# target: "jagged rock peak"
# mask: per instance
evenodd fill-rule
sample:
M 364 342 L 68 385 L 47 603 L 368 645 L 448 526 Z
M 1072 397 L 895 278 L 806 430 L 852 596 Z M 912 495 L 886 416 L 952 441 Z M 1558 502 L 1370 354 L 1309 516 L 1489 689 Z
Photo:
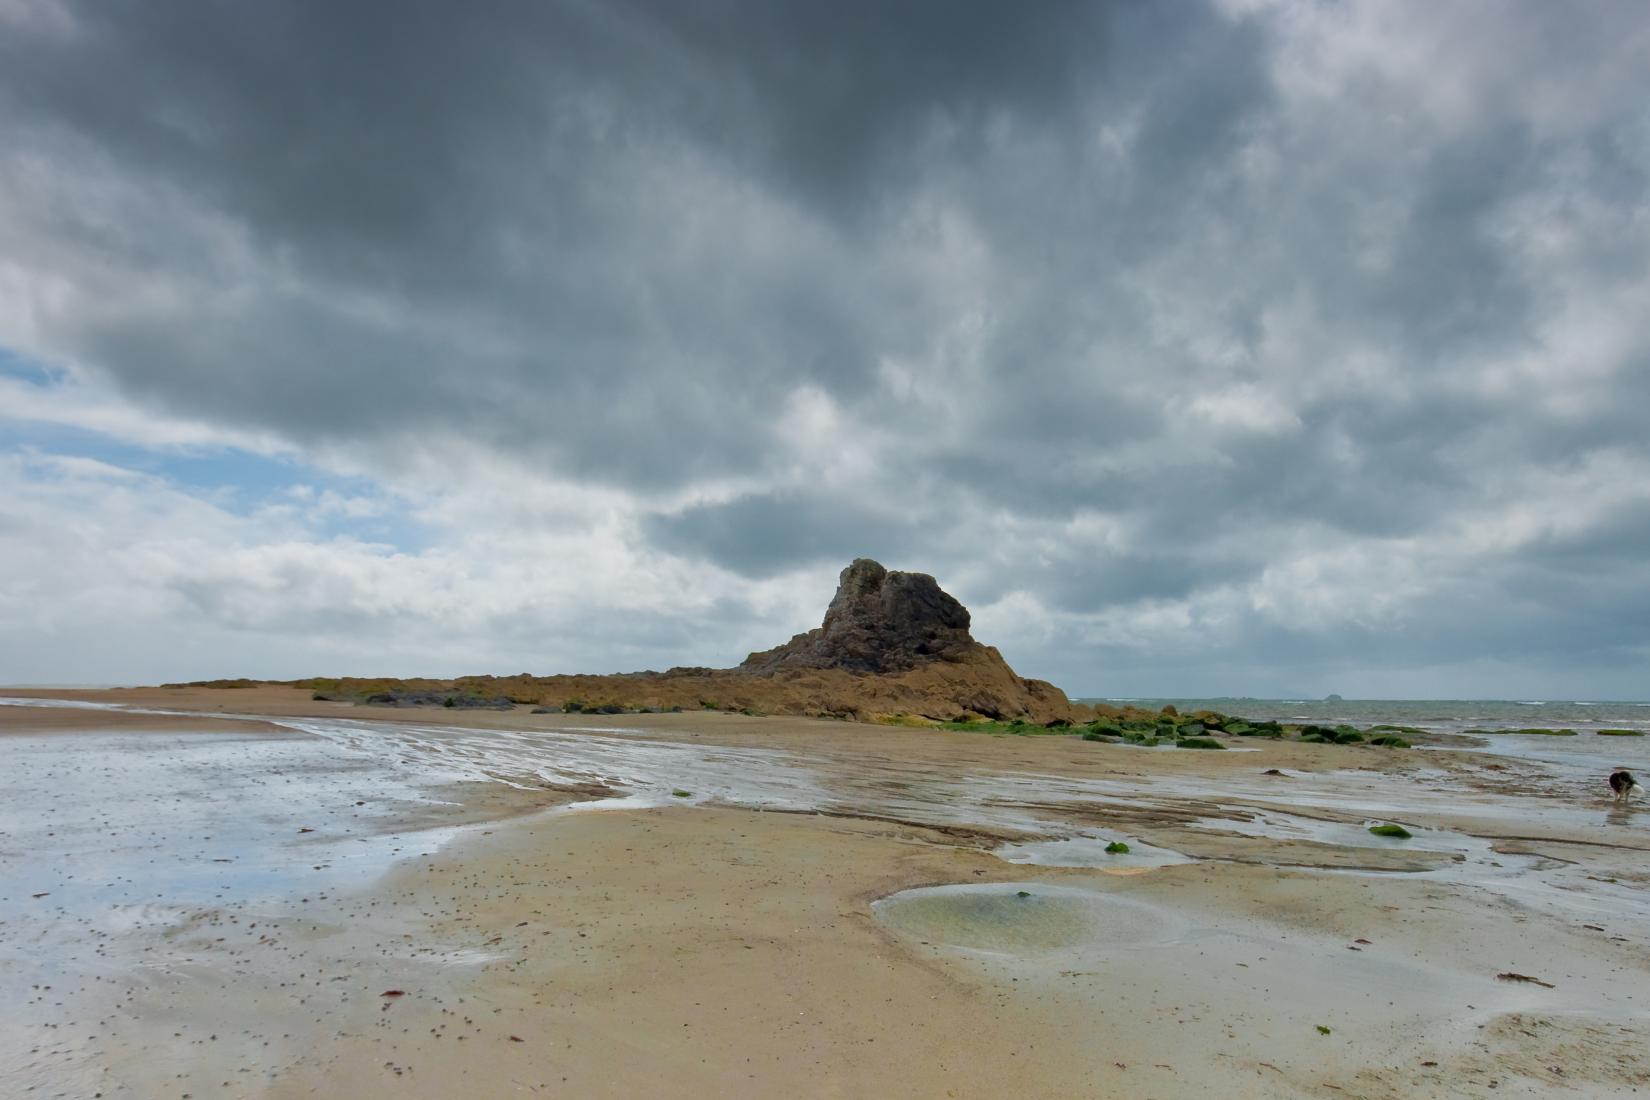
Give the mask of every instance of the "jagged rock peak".
M 901 672 L 936 660 L 954 660 L 979 646 L 969 634 L 970 613 L 928 574 L 889 571 L 872 559 L 860 558 L 841 571 L 838 590 L 828 608 L 822 626 L 794 637 L 790 642 L 770 650 L 751 654 L 740 668 L 755 672 L 770 672 L 788 668 L 835 668 L 876 673 Z

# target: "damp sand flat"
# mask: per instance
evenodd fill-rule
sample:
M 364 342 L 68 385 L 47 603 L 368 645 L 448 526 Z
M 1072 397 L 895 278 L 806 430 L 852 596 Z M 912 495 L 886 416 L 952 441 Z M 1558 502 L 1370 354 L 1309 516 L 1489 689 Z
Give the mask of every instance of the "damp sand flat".
M 1555 1065 L 1587 1095 L 1631 1094 L 1645 1012 L 1629 974 L 1645 970 L 1642 885 L 1625 872 L 1642 829 L 1608 810 L 1460 786 L 1464 768 L 1415 756 L 1399 770 L 1363 770 L 1373 753 L 1266 746 L 1258 759 L 1188 762 L 1085 744 L 916 734 L 824 723 L 655 721 L 640 729 L 519 728 L 332 716 L 297 716 L 280 737 L 92 733 L 7 739 L 20 753 L 6 805 L 60 806 L 54 815 L 8 817 L 0 972 L 18 1012 L 5 1068 L 44 1095 L 77 1095 L 90 1083 L 152 1096 L 178 1072 L 225 1095 L 448 1095 L 462 1087 L 580 1086 L 578 1095 L 775 1091 L 907 1095 L 1079 1095 L 1145 1088 L 1152 1095 L 1331 1095 L 1552 1095 Z M 1004 882 L 1034 902 L 1055 890 L 1109 890 L 1109 915 L 1050 919 L 1037 950 L 913 934 L 881 920 L 887 899 L 924 884 Z M 1418 825 L 1420 847 L 1446 863 L 1425 873 L 1335 873 L 1294 865 L 1294 844 L 1355 853 L 1368 804 Z M 1554 851 L 1514 858 L 1480 835 L 1525 809 L 1540 811 Z M 483 793 L 560 809 L 527 820 L 470 826 Z M 1108 866 L 1102 840 L 1158 843 L 1185 863 Z M 625 811 L 579 815 L 549 787 L 605 787 Z M 1142 913 L 1153 914 L 1147 939 L 1121 937 Z M 1525 972 L 1557 987 L 1496 980 L 1500 972 Z M 111 806 L 76 802 L 101 785 Z

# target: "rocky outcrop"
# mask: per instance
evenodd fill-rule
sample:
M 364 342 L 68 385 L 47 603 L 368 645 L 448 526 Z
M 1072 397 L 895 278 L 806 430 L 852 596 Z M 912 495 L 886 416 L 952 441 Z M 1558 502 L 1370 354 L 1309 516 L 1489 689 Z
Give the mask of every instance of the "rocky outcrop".
M 828 700 L 827 708 L 858 716 L 913 715 L 940 720 L 975 717 L 1020 718 L 1040 722 L 1081 720 L 1087 708 L 1076 708 L 1054 684 L 1018 677 L 994 647 L 982 645 L 971 636 L 969 611 L 927 574 L 889 571 L 873 560 L 861 558 L 844 569 L 821 626 L 771 650 L 750 654 L 737 672 L 782 681 L 811 704 Z
M 932 575 L 889 571 L 872 559 L 855 559 L 840 575 L 838 588 L 820 627 L 798 635 L 774 649 L 751 654 L 740 667 L 745 671 L 764 675 L 786 669 L 836 669 L 879 674 L 902 673 L 937 660 L 959 660 L 979 647 L 969 633 L 970 615 L 961 603 L 940 588 Z
M 996 649 L 972 639 L 969 612 L 929 575 L 889 571 L 875 561 L 859 558 L 845 569 L 821 626 L 773 649 L 752 654 L 736 669 L 680 667 L 667 671 L 601 676 L 467 677 L 452 681 L 294 681 L 315 691 L 316 697 L 397 703 L 418 693 L 436 705 L 477 696 L 490 700 L 591 713 L 614 713 L 636 709 L 741 711 L 748 714 L 786 714 L 869 720 L 892 718 L 1024 720 L 1043 724 L 1087 721 L 1094 709 L 1072 703 L 1054 684 L 1018 677 Z

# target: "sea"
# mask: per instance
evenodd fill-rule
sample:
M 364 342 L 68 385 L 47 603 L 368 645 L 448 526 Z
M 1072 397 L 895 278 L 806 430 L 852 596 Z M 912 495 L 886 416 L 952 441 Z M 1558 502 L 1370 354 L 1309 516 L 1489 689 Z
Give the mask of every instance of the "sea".
M 1088 698 L 1081 701 L 1156 710 L 1171 704 L 1183 714 L 1206 710 L 1252 719 L 1327 725 L 1349 724 L 1361 728 L 1382 724 L 1418 728 L 1437 734 L 1454 735 L 1445 743 L 1428 745 L 1426 749 L 1448 751 L 1466 749 L 1517 759 L 1537 766 L 1559 783 L 1597 787 L 1611 770 L 1625 768 L 1641 775 L 1650 773 L 1650 702 L 1633 701 L 1479 700 L 1397 700 L 1210 698 L 1206 699 Z M 1574 730 L 1574 736 L 1528 736 L 1510 732 L 1525 729 Z M 1599 729 L 1634 731 L 1641 736 L 1599 736 Z
M 1456 733 L 1471 729 L 1571 728 L 1583 733 L 1602 728 L 1650 731 L 1650 701 L 1456 700 L 1267 699 L 1247 697 L 1201 698 L 1159 698 L 1087 697 L 1078 701 L 1156 710 L 1168 704 L 1185 713 L 1207 710 L 1245 718 L 1293 723 L 1308 722 L 1325 725 L 1348 724 L 1362 728 L 1378 724 L 1412 726 L 1442 733 Z

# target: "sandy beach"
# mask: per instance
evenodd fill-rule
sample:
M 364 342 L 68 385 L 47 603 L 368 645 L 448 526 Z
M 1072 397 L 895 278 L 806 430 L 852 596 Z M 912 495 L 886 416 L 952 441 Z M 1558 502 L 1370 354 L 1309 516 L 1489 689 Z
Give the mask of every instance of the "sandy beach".
M 1648 810 L 1615 808 L 1581 777 L 1526 756 L 1444 739 L 1410 751 L 1258 741 L 1218 753 L 719 713 L 586 716 L 377 708 L 318 702 L 293 689 L 6 692 L 0 720 L 10 767 L 0 845 L 0 990 L 6 995 L 0 1070 L 15 1096 L 995 1096 L 1196 1097 L 1632 1096 L 1650 1091 Z M 1369 836 L 1367 825 L 1396 819 L 1412 831 L 1409 841 Z

